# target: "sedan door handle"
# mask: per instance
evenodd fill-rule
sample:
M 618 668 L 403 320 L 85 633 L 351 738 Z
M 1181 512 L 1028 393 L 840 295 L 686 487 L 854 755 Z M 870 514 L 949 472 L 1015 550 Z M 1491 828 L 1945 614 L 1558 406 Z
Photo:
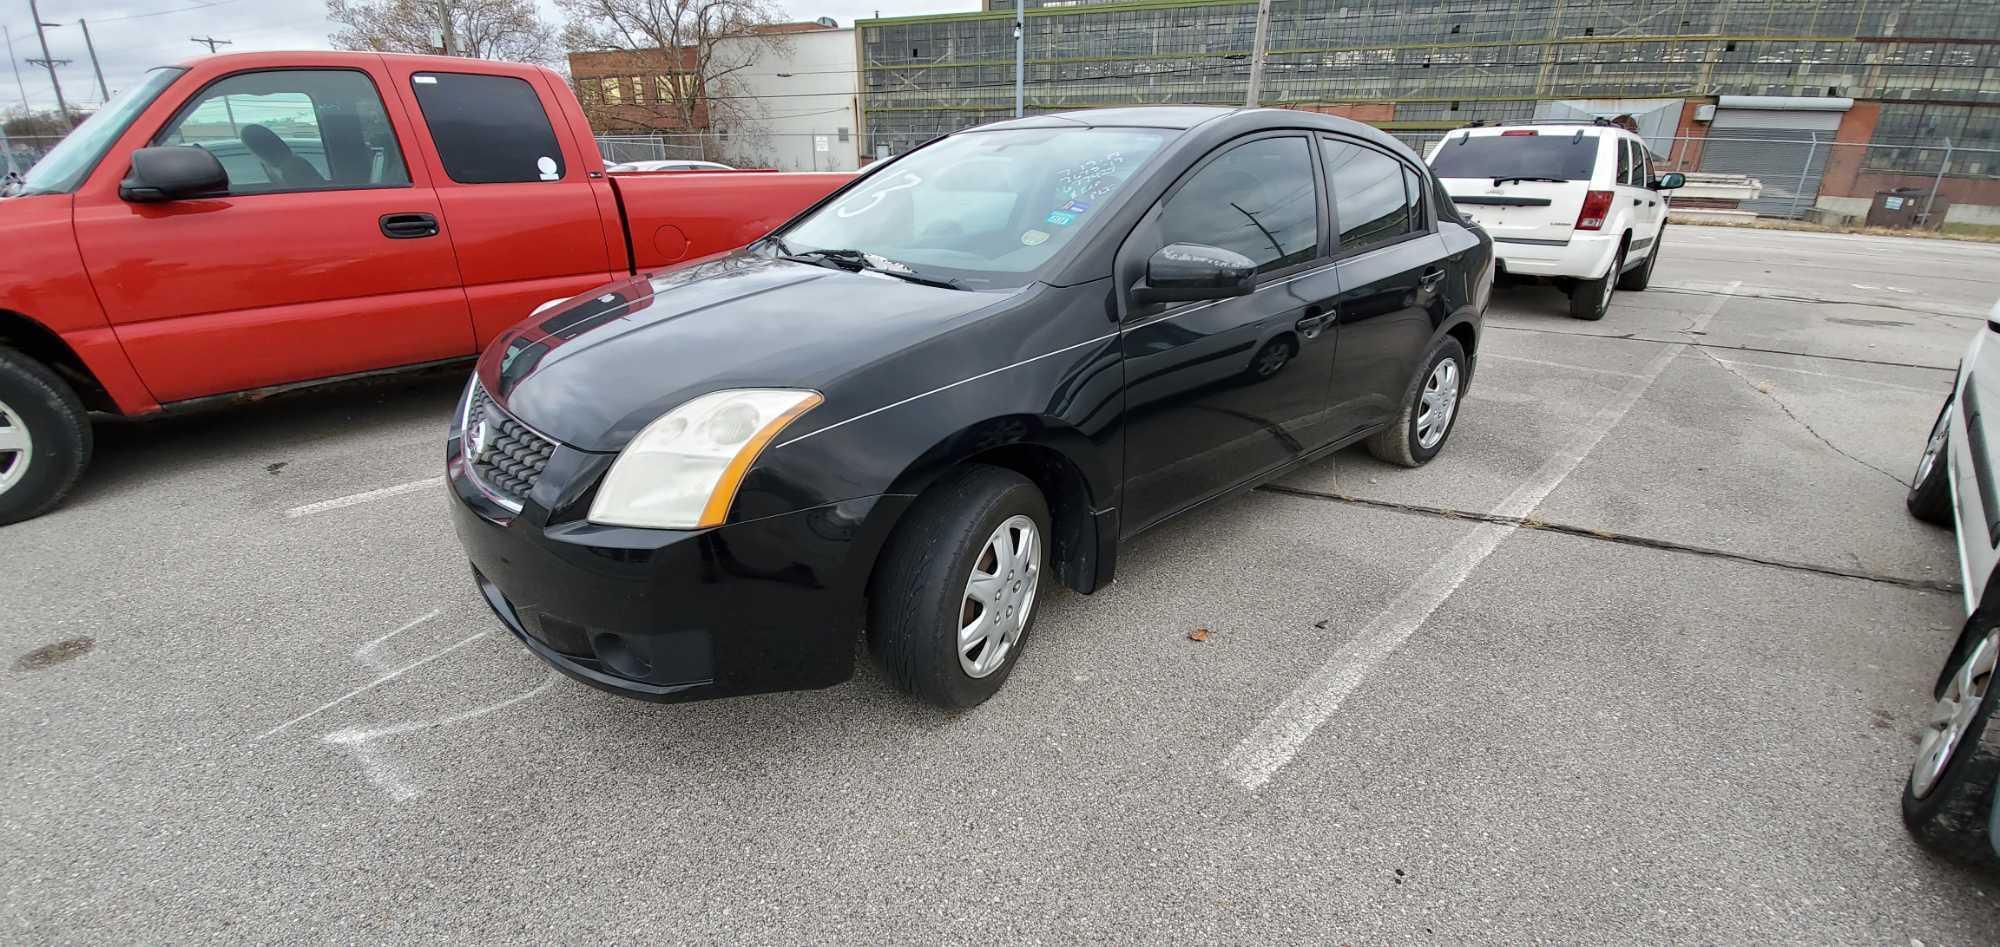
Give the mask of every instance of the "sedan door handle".
M 1332 321 L 1333 315 L 1318 306 L 1311 306 L 1306 309 L 1306 315 L 1295 323 L 1295 328 L 1300 334 L 1302 338 L 1309 340 L 1317 337 L 1327 324 Z
M 1420 285 L 1425 290 L 1435 289 L 1445 276 L 1447 272 L 1443 269 L 1434 267 L 1423 272 L 1420 277 Z
M 440 231 L 436 218 L 428 213 L 393 213 L 384 215 L 379 220 L 380 230 L 387 237 L 394 239 L 406 239 L 430 237 L 438 235 Z

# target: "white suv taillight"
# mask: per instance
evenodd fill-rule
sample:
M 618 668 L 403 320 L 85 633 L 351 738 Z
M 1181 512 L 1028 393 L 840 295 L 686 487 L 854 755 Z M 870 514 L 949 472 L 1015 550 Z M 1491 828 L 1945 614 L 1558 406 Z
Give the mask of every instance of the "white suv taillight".
M 1575 230 L 1597 231 L 1601 229 L 1604 225 L 1613 201 L 1613 191 L 1591 190 L 1586 194 L 1581 211 L 1575 224 Z

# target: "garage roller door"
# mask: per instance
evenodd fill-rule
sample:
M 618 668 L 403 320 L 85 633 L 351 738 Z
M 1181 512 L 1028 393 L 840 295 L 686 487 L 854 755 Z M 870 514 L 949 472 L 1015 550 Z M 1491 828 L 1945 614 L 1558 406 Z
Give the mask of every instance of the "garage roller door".
M 1745 175 L 1761 181 L 1761 194 L 1757 199 L 1743 202 L 1741 208 L 1766 216 L 1802 218 L 1812 209 L 1831 147 L 1844 112 L 1852 100 L 1770 97 L 1742 97 L 1763 107 L 1729 108 L 1731 96 L 1724 96 L 1704 143 L 1700 165 L 1701 171 Z

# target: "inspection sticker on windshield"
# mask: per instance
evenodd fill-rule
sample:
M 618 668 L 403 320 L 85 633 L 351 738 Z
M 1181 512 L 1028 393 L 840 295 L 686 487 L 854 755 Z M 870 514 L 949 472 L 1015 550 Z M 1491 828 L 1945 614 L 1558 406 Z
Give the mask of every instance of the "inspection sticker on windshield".
M 1091 206 L 1089 203 L 1080 201 L 1069 201 L 1059 208 L 1060 211 L 1078 214 L 1082 213 L 1088 210 Z
M 1076 214 L 1060 211 L 1053 211 L 1044 219 L 1047 223 L 1060 226 L 1067 226 L 1076 220 Z
M 1048 240 L 1051 234 L 1047 232 L 1035 229 L 1030 229 L 1021 236 L 1021 243 L 1026 246 L 1037 246 Z

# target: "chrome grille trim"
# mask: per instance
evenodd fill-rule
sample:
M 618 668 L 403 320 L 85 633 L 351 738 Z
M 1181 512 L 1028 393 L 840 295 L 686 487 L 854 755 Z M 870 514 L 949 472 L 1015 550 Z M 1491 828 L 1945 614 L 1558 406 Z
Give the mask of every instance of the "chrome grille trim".
M 492 401 L 482 385 L 475 382 L 471 387 L 461 428 L 464 463 L 468 477 L 496 502 L 513 512 L 519 512 L 542 474 L 557 444 L 516 419 Z M 484 438 L 476 434 L 483 426 Z

